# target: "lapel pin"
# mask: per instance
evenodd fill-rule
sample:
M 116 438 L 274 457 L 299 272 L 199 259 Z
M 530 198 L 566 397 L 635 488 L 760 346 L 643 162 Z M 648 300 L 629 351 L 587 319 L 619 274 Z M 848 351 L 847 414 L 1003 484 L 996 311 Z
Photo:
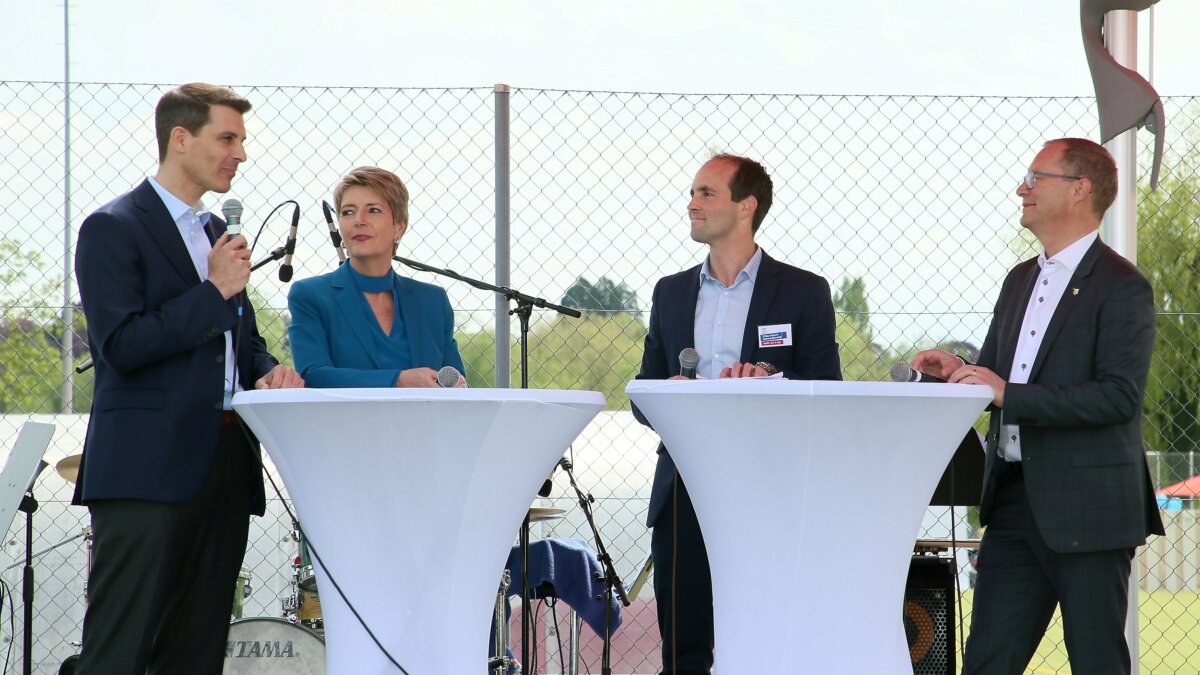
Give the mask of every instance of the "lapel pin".
M 1077 288 L 1072 288 L 1072 295 L 1077 296 L 1079 293 L 1079 289 Z

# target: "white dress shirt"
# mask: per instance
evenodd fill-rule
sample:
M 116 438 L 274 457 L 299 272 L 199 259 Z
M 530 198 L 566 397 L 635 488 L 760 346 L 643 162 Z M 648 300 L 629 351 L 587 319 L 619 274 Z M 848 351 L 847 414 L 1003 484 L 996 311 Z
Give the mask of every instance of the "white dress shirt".
M 1040 272 L 1027 306 L 1007 382 L 1024 384 L 1029 382 L 1029 374 L 1040 348 L 1044 334 L 1076 269 L 1084 255 L 1098 237 L 1098 231 L 1094 231 L 1079 239 L 1048 260 L 1043 252 L 1038 258 Z M 1007 462 L 1021 462 L 1020 425 L 1004 424 L 1001 429 L 999 447 L 1001 455 Z

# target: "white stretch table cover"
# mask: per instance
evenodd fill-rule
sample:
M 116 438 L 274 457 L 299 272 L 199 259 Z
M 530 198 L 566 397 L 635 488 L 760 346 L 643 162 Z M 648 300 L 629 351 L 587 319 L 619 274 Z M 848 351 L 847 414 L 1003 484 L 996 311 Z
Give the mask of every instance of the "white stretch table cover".
M 713 577 L 716 673 L 870 673 L 874 675 L 912 675 L 902 617 L 904 588 L 915 539 L 932 492 L 966 430 L 991 400 L 990 389 L 970 385 L 719 379 L 713 381 L 630 381 L 626 391 L 661 436 L 689 490 L 706 543 Z
M 347 597 L 381 643 L 411 675 L 466 674 L 486 672 L 489 631 L 501 573 L 522 520 L 537 491 L 566 448 L 604 405 L 604 397 L 597 392 L 505 389 L 294 389 L 237 393 L 232 405 L 262 442 L 278 468 L 309 539 Z M 328 672 L 334 675 L 398 673 L 354 617 L 314 557 L 326 635 Z

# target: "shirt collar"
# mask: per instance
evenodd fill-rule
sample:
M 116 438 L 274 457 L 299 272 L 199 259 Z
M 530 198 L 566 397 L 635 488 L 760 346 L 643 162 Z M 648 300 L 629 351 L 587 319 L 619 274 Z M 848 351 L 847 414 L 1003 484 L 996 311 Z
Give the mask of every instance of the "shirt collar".
M 1098 230 L 1094 230 L 1077 240 L 1049 259 L 1053 263 L 1061 265 L 1063 269 L 1073 273 L 1086 253 L 1099 236 Z M 1038 264 L 1040 268 L 1045 269 L 1047 258 L 1044 251 L 1038 257 Z
M 186 214 L 190 211 L 194 212 L 202 225 L 207 225 L 210 215 L 201 199 L 195 206 L 189 205 L 163 187 L 154 177 L 148 177 L 148 181 L 163 202 L 174 221 L 181 226 L 190 226 L 190 222 L 185 219 Z
M 735 278 L 733 286 L 744 279 L 748 279 L 752 284 L 756 282 L 757 274 L 760 268 L 763 254 L 761 247 L 756 247 L 755 253 Z M 721 282 L 710 274 L 709 258 L 706 257 L 699 272 L 701 284 L 710 279 L 714 281 Z

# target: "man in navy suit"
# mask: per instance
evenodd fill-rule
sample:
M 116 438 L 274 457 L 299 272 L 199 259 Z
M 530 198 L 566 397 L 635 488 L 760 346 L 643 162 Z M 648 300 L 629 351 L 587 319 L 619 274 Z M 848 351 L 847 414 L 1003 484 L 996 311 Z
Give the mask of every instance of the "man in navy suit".
M 977 583 L 963 673 L 974 675 L 1016 675 L 1025 671 L 1057 606 L 1061 607 L 1065 640 L 1073 672 L 1094 675 L 1130 673 L 1130 653 L 1124 636 L 1131 558 L 1149 534 L 1164 534 L 1151 484 L 1141 434 L 1141 412 L 1154 339 L 1153 289 L 1137 268 L 1098 239 L 1098 228 L 1117 191 L 1117 169 L 1106 149 L 1087 139 L 1069 138 L 1046 142 L 1015 191 L 1022 201 L 1021 223 L 1037 237 L 1045 252 L 1014 267 L 1005 280 L 976 365 L 937 349 L 919 353 L 912 366 L 955 382 L 985 385 L 993 390 L 980 521 L 987 527 L 977 558 Z
M 249 278 L 250 252 L 244 237 L 225 234 L 225 222 L 206 212 L 200 198 L 208 191 L 226 193 L 244 156 L 244 116 L 251 104 L 228 89 L 196 83 L 168 91 L 158 102 L 155 118 L 160 164 L 156 175 L 90 215 L 80 227 L 75 267 L 95 365 L 94 398 L 74 502 L 89 506 L 95 538 L 82 650 L 77 674 L 221 673 L 235 582 L 244 556 L 250 514 L 263 514 L 265 502 L 257 444 L 232 413 L 229 400 L 238 389 L 303 386 L 301 378 L 268 354 L 244 290 Z
M 756 245 L 754 238 L 772 203 L 772 181 L 762 166 L 749 158 L 721 154 L 704 164 L 695 177 L 688 206 L 692 239 L 710 246 L 705 263 L 661 279 L 655 287 L 641 370 L 636 379 L 680 378 L 678 357 L 683 348 L 695 348 L 701 355 L 697 375 L 708 378 L 765 376 L 777 372 L 790 379 L 841 379 L 830 285 L 818 275 L 775 261 Z M 705 545 L 689 495 L 666 448 L 660 444 L 647 521 L 652 529 L 652 553 L 664 675 L 709 674 L 713 663 L 713 616 L 711 578 Z M 649 424 L 635 406 L 633 412 L 643 424 Z

